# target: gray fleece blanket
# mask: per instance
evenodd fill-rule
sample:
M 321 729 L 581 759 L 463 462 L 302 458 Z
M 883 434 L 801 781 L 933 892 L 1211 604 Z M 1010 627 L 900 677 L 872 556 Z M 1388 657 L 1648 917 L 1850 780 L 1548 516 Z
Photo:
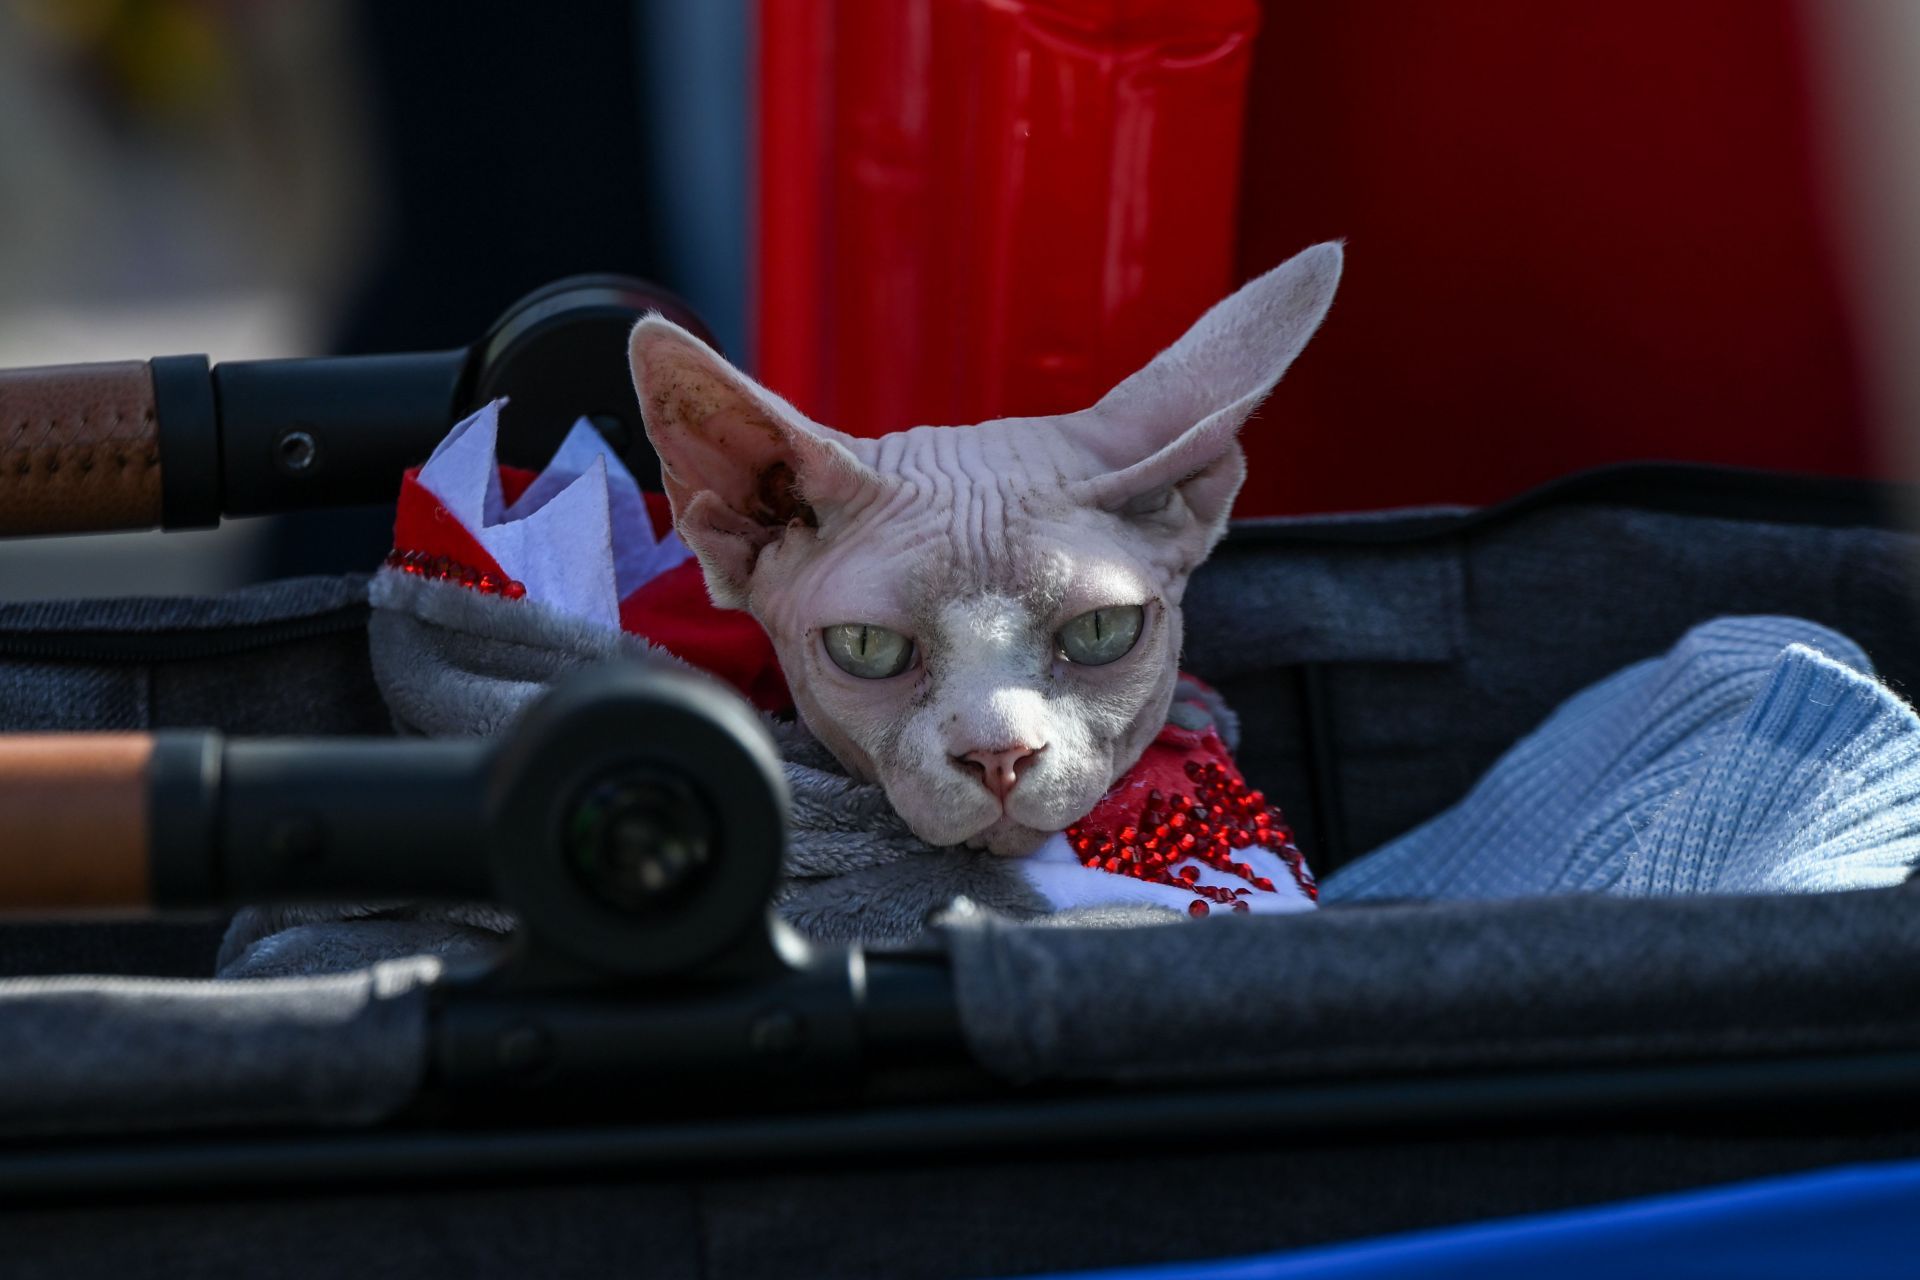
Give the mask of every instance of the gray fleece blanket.
M 777 907 L 802 934 L 819 941 L 881 943 L 916 938 L 949 905 L 961 899 L 1016 921 L 1041 916 L 1048 907 L 1005 859 L 963 848 L 933 849 L 913 836 L 877 786 L 853 781 L 801 725 L 768 718 L 766 722 L 781 750 L 790 797 L 790 841 Z M 489 736 L 507 725 L 561 673 L 581 665 L 622 658 L 684 666 L 640 639 L 560 615 L 530 600 L 505 608 L 460 586 L 385 571 L 372 581 L 369 635 L 374 670 L 401 732 L 434 736 Z M 340 972 L 398 956 L 428 954 L 459 958 L 496 947 L 513 925 L 509 914 L 489 906 L 368 905 L 247 909 L 235 918 L 217 960 L 221 977 L 265 977 Z M 1215 717 L 1230 730 L 1230 715 Z

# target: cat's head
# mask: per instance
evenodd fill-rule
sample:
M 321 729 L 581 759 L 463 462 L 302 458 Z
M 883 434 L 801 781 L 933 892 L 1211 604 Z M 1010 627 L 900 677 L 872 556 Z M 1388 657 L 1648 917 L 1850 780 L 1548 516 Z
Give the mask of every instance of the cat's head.
M 680 535 L 697 556 L 716 603 L 750 611 L 771 636 L 805 723 L 853 775 L 878 782 L 913 832 L 933 846 L 967 843 L 1019 855 L 1090 811 L 1165 723 L 1182 644 L 1181 598 L 1190 575 L 1221 537 L 1246 468 L 1236 433 L 1307 342 L 1329 308 L 1342 267 L 1341 247 L 1324 243 L 1300 254 L 1210 309 L 1180 340 L 1088 409 L 1066 415 L 914 429 L 862 440 L 817 425 L 668 320 L 649 316 L 633 332 L 630 351 L 637 390 Z

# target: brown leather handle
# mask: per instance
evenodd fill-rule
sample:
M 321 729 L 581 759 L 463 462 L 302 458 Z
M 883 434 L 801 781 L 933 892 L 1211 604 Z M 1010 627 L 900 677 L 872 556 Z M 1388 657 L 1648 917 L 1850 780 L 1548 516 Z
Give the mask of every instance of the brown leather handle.
M 56 533 L 156 527 L 161 522 L 162 502 L 160 453 L 153 376 L 144 361 L 0 370 L 0 535 Z
M 148 775 L 154 740 L 140 734 L 27 734 L 0 736 L 0 911 L 117 911 L 144 909 L 150 902 Z

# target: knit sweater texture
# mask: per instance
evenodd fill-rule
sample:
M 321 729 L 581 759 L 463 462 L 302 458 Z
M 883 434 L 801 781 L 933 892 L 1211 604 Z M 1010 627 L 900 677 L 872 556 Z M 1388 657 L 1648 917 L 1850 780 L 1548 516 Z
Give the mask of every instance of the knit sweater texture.
M 1920 858 L 1920 722 L 1907 704 L 1875 678 L 1867 656 L 1845 636 L 1807 621 L 1785 617 L 1731 617 L 1695 627 L 1666 655 L 1630 666 L 1573 697 L 1503 756 L 1460 803 L 1326 879 L 1322 901 L 1476 899 L 1586 892 L 1632 897 L 1843 890 L 1897 885 Z

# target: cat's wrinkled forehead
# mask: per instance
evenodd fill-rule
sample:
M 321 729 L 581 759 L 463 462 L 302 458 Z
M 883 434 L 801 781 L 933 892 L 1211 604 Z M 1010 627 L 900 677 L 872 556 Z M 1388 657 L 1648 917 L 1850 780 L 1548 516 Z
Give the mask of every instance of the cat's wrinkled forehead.
M 854 446 L 870 469 L 918 495 L 945 497 L 977 490 L 1012 496 L 1048 495 L 1101 472 L 1101 462 L 1079 447 L 1066 427 L 1070 418 L 1010 418 L 957 427 L 919 427 L 857 442 Z
M 897 579 L 913 583 L 921 594 L 958 598 L 1017 584 L 1036 607 L 1048 607 L 1066 591 L 1075 556 L 1097 551 L 1099 518 L 1070 496 L 1067 487 L 1099 471 L 1099 466 L 1041 420 L 1006 420 L 964 427 L 921 427 L 851 444 L 878 481 L 863 497 L 829 518 L 826 534 L 837 542 L 868 545 L 888 558 Z
M 984 538 L 976 546 L 964 530 L 956 530 L 947 538 L 951 554 L 931 552 L 920 559 L 915 572 L 902 576 L 903 594 L 911 601 L 910 608 L 926 623 L 955 618 L 996 620 L 982 625 L 996 628 L 1008 625 L 1015 616 L 1043 620 L 1057 613 L 1075 592 L 1075 579 L 1087 576 L 1069 548 L 1050 538 L 1019 535 L 1018 528 L 1026 522 L 1016 519 L 1014 535 L 1002 539 Z
M 1037 619 L 1050 618 L 1076 596 L 1102 590 L 1115 574 L 1115 549 L 1090 526 L 1098 517 L 1058 500 L 1013 476 L 972 478 L 965 474 L 917 469 L 911 477 L 892 478 L 875 500 L 829 514 L 802 570 L 809 583 L 800 594 L 808 612 L 842 613 L 931 629 L 958 606 L 962 614 L 1015 611 Z

